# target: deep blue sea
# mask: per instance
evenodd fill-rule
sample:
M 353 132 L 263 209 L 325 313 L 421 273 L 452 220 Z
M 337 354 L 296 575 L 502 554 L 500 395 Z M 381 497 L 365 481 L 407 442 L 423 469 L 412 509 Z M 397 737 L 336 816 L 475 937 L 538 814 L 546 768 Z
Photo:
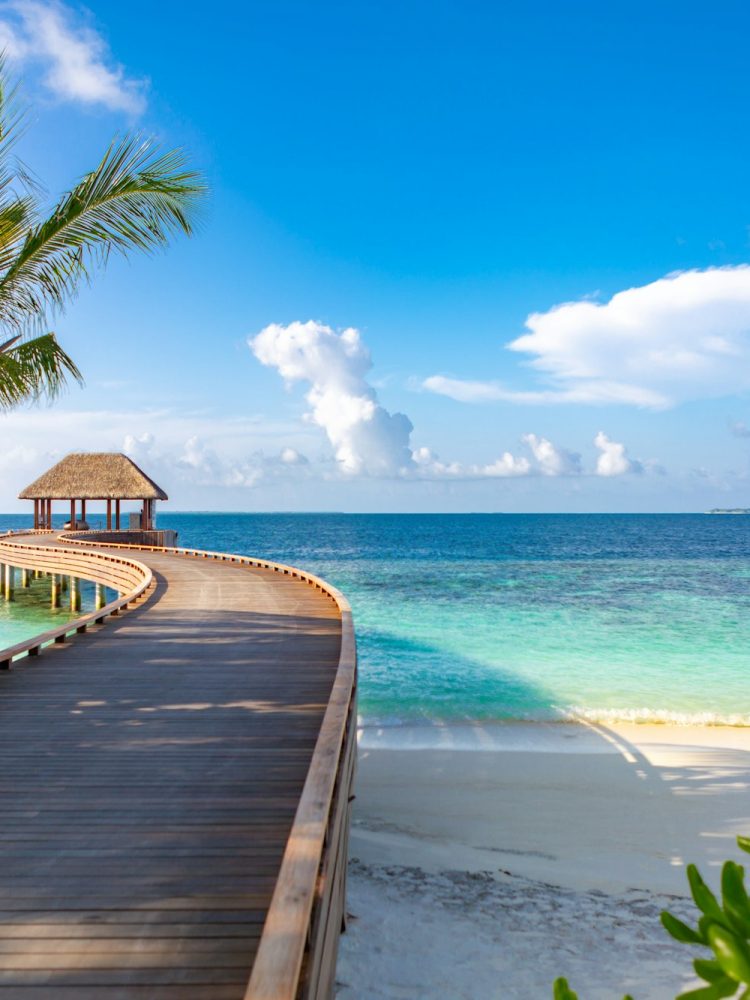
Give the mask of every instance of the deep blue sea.
M 360 710 L 366 721 L 386 724 L 475 720 L 589 718 L 750 724 L 750 516 L 682 515 L 503 515 L 171 514 L 161 511 L 158 526 L 177 529 L 181 545 L 261 556 L 311 569 L 344 590 L 353 607 L 360 653 Z M 28 517 L 0 515 L 0 530 L 29 524 Z

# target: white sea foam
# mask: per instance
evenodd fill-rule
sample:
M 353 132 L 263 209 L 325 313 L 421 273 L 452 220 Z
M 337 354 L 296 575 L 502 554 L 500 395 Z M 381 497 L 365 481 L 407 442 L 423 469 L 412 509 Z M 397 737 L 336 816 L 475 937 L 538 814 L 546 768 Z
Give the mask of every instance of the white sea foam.
M 575 707 L 552 716 L 531 718 L 483 720 L 399 719 L 376 720 L 360 717 L 358 721 L 358 739 L 361 750 L 375 748 L 409 750 L 449 750 L 571 752 L 603 753 L 612 749 L 600 740 L 591 725 L 644 724 L 659 724 L 682 727 L 721 727 L 750 728 L 750 715 L 703 712 L 698 713 L 676 712 L 647 709 L 600 709 Z
M 437 733 L 445 729 L 467 728 L 472 729 L 511 725 L 515 723 L 527 723 L 547 726 L 581 721 L 606 724 L 622 723 L 663 724 L 681 726 L 705 726 L 750 727 L 750 713 L 690 712 L 645 708 L 609 708 L 573 706 L 568 708 L 558 707 L 546 713 L 522 714 L 512 717 L 494 718 L 462 718 L 396 717 L 378 718 L 358 716 L 358 726 L 359 730 L 398 730 L 405 729 Z
M 681 726 L 715 726 L 750 727 L 750 714 L 744 713 L 692 712 L 679 712 L 647 708 L 615 709 L 580 707 L 576 706 L 566 711 L 568 721 L 582 720 L 588 722 L 607 723 L 628 723 L 665 724 Z

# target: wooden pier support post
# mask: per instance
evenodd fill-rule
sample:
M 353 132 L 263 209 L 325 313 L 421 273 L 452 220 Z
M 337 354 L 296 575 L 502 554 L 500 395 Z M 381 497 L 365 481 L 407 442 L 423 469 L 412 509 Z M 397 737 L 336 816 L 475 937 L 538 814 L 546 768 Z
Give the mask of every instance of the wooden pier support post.
M 70 609 L 74 612 L 80 611 L 81 607 L 80 581 L 75 576 L 70 576 L 69 580 L 70 590 Z
M 95 610 L 100 610 L 106 604 L 104 587 L 99 583 L 95 583 Z
M 5 598 L 8 601 L 13 601 L 15 598 L 15 568 L 9 564 L 6 564 L 4 571 L 3 586 Z
M 22 588 L 27 589 L 30 587 L 31 583 L 30 571 L 24 568 L 21 572 L 21 584 Z
M 52 574 L 51 579 L 51 607 L 54 609 L 59 608 L 61 603 L 60 592 L 60 581 L 57 574 Z

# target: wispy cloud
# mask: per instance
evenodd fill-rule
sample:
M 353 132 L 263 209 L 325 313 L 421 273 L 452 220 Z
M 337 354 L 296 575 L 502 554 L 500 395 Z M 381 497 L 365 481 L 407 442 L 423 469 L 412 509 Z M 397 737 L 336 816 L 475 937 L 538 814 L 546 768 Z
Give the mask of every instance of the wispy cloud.
M 603 380 L 595 384 L 581 385 L 575 387 L 540 390 L 509 390 L 496 380 L 488 382 L 465 380 L 436 375 L 423 380 L 422 387 L 430 391 L 453 399 L 459 402 L 476 403 L 498 401 L 527 405 L 550 405 L 575 403 L 590 404 L 622 403 L 651 408 L 664 408 L 664 397 L 654 391 L 620 383 Z
M 0 5 L 0 45 L 12 60 L 21 64 L 36 64 L 41 68 L 43 83 L 57 99 L 98 106 L 136 116 L 142 113 L 146 106 L 146 81 L 129 77 L 123 66 L 115 61 L 104 38 L 69 7 L 54 0 L 11 0 Z
M 526 364 L 535 371 L 542 385 L 527 391 L 510 390 L 497 381 L 466 381 L 435 374 L 422 382 L 426 389 L 465 402 L 502 401 L 537 404 L 563 403 L 626 404 L 655 409 L 669 407 L 686 400 L 719 397 L 750 390 L 750 264 L 731 267 L 688 271 L 670 275 L 649 284 L 620 291 L 604 304 L 586 300 L 561 304 L 545 312 L 533 313 L 525 320 L 528 332 L 507 344 L 510 350 L 532 358 Z
M 176 414 L 169 411 L 98 411 L 28 408 L 0 415 L 0 440 L 15 442 L 7 451 L 0 450 L 0 470 L 7 468 L 18 475 L 18 489 L 68 452 L 76 450 L 124 451 L 147 468 L 170 492 L 181 484 L 217 487 L 253 487 L 263 479 L 296 478 L 306 475 L 309 463 L 302 449 L 306 442 L 304 429 L 295 424 L 275 423 L 257 418 L 223 418 L 197 414 Z
M 191 436 L 179 446 L 166 445 L 148 431 L 140 436 L 126 435 L 121 449 L 135 461 L 149 469 L 156 478 L 167 476 L 172 483 L 183 482 L 197 486 L 254 488 L 263 478 L 286 476 L 292 467 L 304 467 L 309 464 L 306 457 L 292 448 L 284 448 L 278 453 L 267 454 L 259 449 L 239 456 L 228 452 L 226 448 L 215 447 L 197 435 Z

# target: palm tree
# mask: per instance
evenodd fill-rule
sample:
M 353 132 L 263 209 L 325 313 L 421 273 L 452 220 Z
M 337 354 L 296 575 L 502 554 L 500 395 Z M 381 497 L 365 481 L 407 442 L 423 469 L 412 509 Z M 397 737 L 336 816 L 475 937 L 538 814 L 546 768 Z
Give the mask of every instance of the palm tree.
M 50 332 L 43 332 L 49 313 L 59 313 L 96 268 L 105 265 L 113 250 L 127 257 L 132 251 L 151 252 L 167 246 L 171 237 L 179 232 L 192 235 L 197 207 L 207 191 L 202 175 L 190 168 L 185 154 L 180 149 L 164 151 L 151 139 L 135 133 L 113 141 L 98 165 L 59 200 L 45 219 L 37 187 L 11 153 L 24 117 L 18 109 L 16 89 L 9 84 L 4 60 L 0 55 L 0 326 L 8 335 L 0 345 L 0 412 L 27 400 L 56 395 L 69 379 L 82 381 L 79 369 Z
M 81 383 L 83 377 L 73 361 L 62 349 L 52 333 L 32 337 L 24 342 L 19 334 L 0 345 L 0 411 L 8 409 L 28 399 L 34 399 L 44 395 L 55 397 L 64 385 L 68 375 Z

